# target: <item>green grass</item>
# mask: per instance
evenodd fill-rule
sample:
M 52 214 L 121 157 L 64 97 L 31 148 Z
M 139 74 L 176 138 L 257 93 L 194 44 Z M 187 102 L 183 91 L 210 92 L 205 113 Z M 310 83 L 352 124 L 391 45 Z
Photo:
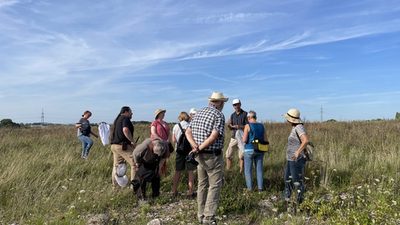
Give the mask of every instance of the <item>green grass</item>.
M 310 138 L 316 145 L 316 161 L 308 163 L 306 173 L 306 199 L 297 212 L 286 213 L 286 207 L 281 198 L 283 187 L 283 174 L 285 163 L 285 147 L 290 126 L 282 123 L 266 123 L 270 145 L 270 152 L 265 155 L 264 164 L 266 191 L 261 193 L 244 191 L 245 182 L 236 165 L 232 171 L 226 171 L 218 213 L 220 222 L 231 224 L 400 224 L 400 186 L 399 177 L 400 171 L 398 131 L 398 122 L 391 121 L 359 122 L 311 123 L 306 125 Z M 153 217 L 162 218 L 165 224 L 182 224 L 193 223 L 196 219 L 196 201 L 182 198 L 175 200 L 170 198 L 174 165 L 174 156 L 169 160 L 167 176 L 162 179 L 161 197 L 139 207 L 130 189 L 112 189 L 111 183 L 112 155 L 109 147 L 104 147 L 97 138 L 87 161 L 80 159 L 81 146 L 73 126 L 57 126 L 41 128 L 0 129 L 0 224 L 86 224 L 91 215 L 108 214 L 110 224 L 145 224 Z M 149 135 L 148 125 L 135 125 L 135 136 L 141 135 L 141 141 Z M 180 192 L 185 192 L 187 178 L 185 174 L 179 188 Z M 230 132 L 227 132 L 225 145 L 229 143 Z M 259 206 L 266 201 L 270 206 Z

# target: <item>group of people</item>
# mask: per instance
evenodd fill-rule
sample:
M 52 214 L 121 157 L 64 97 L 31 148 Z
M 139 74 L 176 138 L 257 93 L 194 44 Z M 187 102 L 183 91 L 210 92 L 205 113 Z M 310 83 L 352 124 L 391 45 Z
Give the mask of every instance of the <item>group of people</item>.
M 192 109 L 189 114 L 185 112 L 181 112 L 178 117 L 179 122 L 172 128 L 172 134 L 170 138 L 170 128 L 164 120 L 166 109 L 156 109 L 155 118 L 150 127 L 150 137 L 145 139 L 140 145 L 133 139 L 134 127 L 131 122 L 132 112 L 129 106 L 124 106 L 114 121 L 110 134 L 111 146 L 113 157 L 112 185 L 126 186 L 130 181 L 126 175 L 126 163 L 131 166 L 130 182 L 136 194 L 139 199 L 146 198 L 146 184 L 151 182 L 152 190 L 152 198 L 160 195 L 160 179 L 166 172 L 166 161 L 174 150 L 183 135 L 188 143 L 187 152 L 176 151 L 175 159 L 175 173 L 173 180 L 172 193 L 174 197 L 178 195 L 177 189 L 182 172 L 188 171 L 188 196 L 193 198 L 197 195 L 198 213 L 198 219 L 201 224 L 216 224 L 216 213 L 223 183 L 224 169 L 224 159 L 223 154 L 225 131 L 225 117 L 222 111 L 228 99 L 220 92 L 213 92 L 208 99 L 208 106 L 198 111 Z M 256 172 L 257 190 L 263 191 L 263 166 L 264 152 L 255 148 L 254 141 L 268 143 L 267 133 L 264 124 L 257 122 L 257 113 L 253 111 L 246 112 L 241 107 L 240 99 L 234 99 L 232 103 L 234 110 L 228 121 L 228 128 L 233 132 L 225 154 L 227 171 L 232 168 L 234 149 L 237 148 L 240 172 L 244 173 L 247 190 L 253 190 L 252 176 L 253 164 Z M 289 201 L 293 191 L 297 189 L 297 201 L 300 205 L 304 198 L 304 185 L 303 180 L 306 161 L 304 153 L 304 149 L 308 142 L 308 137 L 300 117 L 300 112 L 296 109 L 290 109 L 284 116 L 286 120 L 291 126 L 286 152 L 286 167 L 284 176 L 285 188 L 284 192 L 285 200 Z M 97 137 L 91 130 L 89 120 L 90 112 L 86 111 L 77 125 L 79 138 L 82 142 L 82 158 L 87 158 L 91 146 L 94 142 L 88 140 L 91 134 Z M 198 183 L 197 194 L 194 188 L 194 172 L 197 168 Z

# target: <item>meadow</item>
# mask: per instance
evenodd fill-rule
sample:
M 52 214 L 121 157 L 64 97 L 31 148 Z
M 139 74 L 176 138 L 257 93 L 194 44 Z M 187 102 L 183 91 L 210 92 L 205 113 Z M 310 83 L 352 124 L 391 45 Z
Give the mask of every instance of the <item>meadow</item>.
M 225 171 L 225 182 L 218 211 L 218 224 L 400 224 L 400 174 L 399 121 L 386 121 L 306 123 L 306 127 L 310 137 L 316 146 L 316 160 L 307 164 L 306 175 L 306 201 L 295 210 L 288 211 L 282 197 L 285 160 L 285 148 L 290 127 L 287 123 L 265 123 L 270 141 L 270 152 L 265 155 L 264 165 L 266 190 L 262 192 L 245 192 L 245 181 L 237 166 L 230 171 Z M 184 194 L 175 200 L 170 194 L 174 167 L 174 155 L 168 162 L 168 174 L 162 178 L 161 197 L 139 205 L 130 188 L 112 189 L 111 182 L 112 156 L 109 146 L 103 146 L 97 138 L 88 159 L 83 161 L 80 157 L 81 146 L 73 126 L 50 126 L 42 128 L 34 128 L 0 129 L 0 224 L 87 224 L 94 223 L 94 217 L 98 216 L 106 224 L 145 224 L 152 219 L 159 218 L 166 224 L 196 224 L 196 201 L 184 198 Z M 135 124 L 135 137 L 140 135 L 140 142 L 149 135 L 149 125 Z M 186 190 L 186 182 L 181 182 L 179 189 L 183 194 Z M 229 143 L 230 134 L 227 130 L 225 145 Z

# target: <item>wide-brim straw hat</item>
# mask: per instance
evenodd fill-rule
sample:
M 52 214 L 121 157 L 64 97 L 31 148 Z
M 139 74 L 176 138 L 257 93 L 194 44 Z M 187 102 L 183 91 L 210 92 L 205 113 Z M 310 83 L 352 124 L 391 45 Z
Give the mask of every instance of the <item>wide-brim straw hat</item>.
M 166 111 L 165 109 L 158 109 L 154 112 L 155 118 L 156 120 L 158 116 L 158 115 L 163 112 L 167 112 Z
M 291 110 L 290 108 L 286 114 L 284 114 L 285 119 L 289 122 L 297 124 L 302 123 L 303 123 L 301 119 L 300 118 L 300 111 L 298 109 L 292 108 Z
M 224 93 L 218 92 L 213 92 L 211 96 L 209 97 L 209 101 L 224 101 L 224 102 L 228 101 L 229 98 L 227 98 L 222 94 Z

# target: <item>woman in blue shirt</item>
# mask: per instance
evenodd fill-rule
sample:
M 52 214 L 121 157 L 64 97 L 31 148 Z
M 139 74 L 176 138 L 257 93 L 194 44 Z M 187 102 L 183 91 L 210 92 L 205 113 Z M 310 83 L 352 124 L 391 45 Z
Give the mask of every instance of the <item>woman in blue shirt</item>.
M 244 144 L 245 142 L 244 159 L 245 177 L 247 189 L 251 191 L 253 187 L 252 184 L 252 171 L 253 163 L 255 164 L 258 190 L 261 191 L 263 190 L 263 164 L 264 152 L 258 151 L 254 149 L 252 142 L 253 140 L 257 139 L 262 142 L 268 142 L 266 135 L 265 129 L 263 124 L 256 121 L 257 117 L 255 111 L 249 111 L 247 117 L 249 123 L 245 125 L 244 129 L 243 140 Z

